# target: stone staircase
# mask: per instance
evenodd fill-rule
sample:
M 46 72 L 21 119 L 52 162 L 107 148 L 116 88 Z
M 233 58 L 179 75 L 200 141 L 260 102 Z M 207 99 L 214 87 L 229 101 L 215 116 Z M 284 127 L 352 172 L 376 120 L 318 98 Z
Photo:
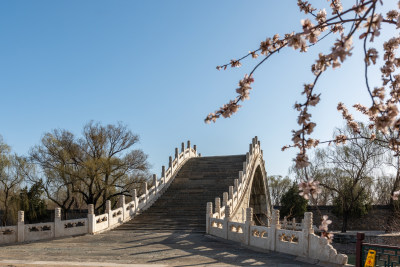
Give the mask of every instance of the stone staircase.
M 206 202 L 214 202 L 216 196 L 222 198 L 223 192 L 227 192 L 229 186 L 234 185 L 234 179 L 237 179 L 239 171 L 243 169 L 243 163 L 246 159 L 246 155 L 237 155 L 233 156 L 201 157 L 189 159 L 183 167 L 181 168 L 169 187 L 153 204 L 153 205 L 130 221 L 125 223 L 114 230 L 184 230 L 201 232 L 205 232 L 206 224 Z

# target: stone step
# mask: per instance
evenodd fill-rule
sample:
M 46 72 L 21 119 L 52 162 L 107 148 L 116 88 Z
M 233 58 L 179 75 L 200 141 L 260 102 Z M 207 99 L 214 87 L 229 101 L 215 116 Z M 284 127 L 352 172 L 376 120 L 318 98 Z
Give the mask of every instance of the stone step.
M 182 167 L 169 187 L 164 194 L 155 201 L 149 208 L 138 215 L 132 220 L 120 226 L 115 230 L 130 230 L 141 229 L 156 230 L 175 229 L 205 232 L 206 202 L 214 202 L 216 196 L 222 198 L 223 193 L 228 191 L 229 186 L 233 186 L 234 180 L 238 178 L 240 172 L 243 168 L 243 163 L 246 159 L 245 155 L 236 155 L 234 156 L 210 157 L 202 157 L 189 159 Z

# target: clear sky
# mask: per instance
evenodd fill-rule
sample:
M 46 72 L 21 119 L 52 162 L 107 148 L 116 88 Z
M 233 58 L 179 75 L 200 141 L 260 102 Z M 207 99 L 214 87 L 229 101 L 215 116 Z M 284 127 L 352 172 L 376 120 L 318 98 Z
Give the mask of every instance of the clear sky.
M 303 83 L 313 81 L 310 67 L 320 51 L 329 52 L 329 38 L 310 49 L 310 53 L 302 54 L 290 48 L 274 56 L 256 72 L 250 100 L 246 101 L 238 114 L 229 119 L 221 119 L 215 124 L 206 125 L 203 121 L 206 115 L 235 97 L 237 82 L 258 62 L 251 59 L 243 62 L 243 67 L 218 72 L 215 67 L 257 48 L 262 40 L 276 33 L 282 34 L 301 29 L 300 20 L 305 17 L 299 11 L 295 1 L 186 1 L 182 0 L 150 1 L 68 1 L 31 1 L 0 1 L 0 134 L 16 153 L 27 155 L 31 147 L 38 144 L 43 134 L 55 128 L 65 128 L 79 135 L 84 124 L 91 120 L 106 124 L 121 121 L 142 138 L 138 147 L 148 154 L 153 171 L 159 174 L 163 165 L 167 165 L 168 157 L 181 142 L 190 139 L 203 155 L 228 155 L 245 153 L 252 138 L 257 135 L 261 141 L 268 173 L 286 175 L 296 150 L 281 152 L 281 147 L 291 142 L 291 129 L 297 129 L 296 114 L 292 107 L 296 100 L 303 99 L 300 95 Z M 335 107 L 340 100 L 349 106 L 358 102 L 370 104 L 364 85 L 362 59 L 359 49 L 355 49 L 353 58 L 338 70 L 329 70 L 321 79 L 316 91 L 322 92 L 320 107 L 312 112 L 318 128 L 313 136 L 322 139 L 331 138 L 333 128 L 344 124 Z

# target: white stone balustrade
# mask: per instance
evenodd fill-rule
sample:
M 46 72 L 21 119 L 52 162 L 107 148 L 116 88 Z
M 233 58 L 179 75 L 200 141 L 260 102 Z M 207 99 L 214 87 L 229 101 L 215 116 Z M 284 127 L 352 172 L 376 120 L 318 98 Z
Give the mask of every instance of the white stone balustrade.
M 254 172 L 258 164 L 262 165 L 262 171 L 265 172 L 264 167 L 265 163 L 262 157 L 262 151 L 260 147 L 260 142 L 257 137 L 252 138 L 252 142 L 249 146 L 249 150 L 246 154 L 246 159 L 243 163 L 243 170 L 238 172 L 238 179 L 234 179 L 234 185 L 228 187 L 228 192 L 223 193 L 222 200 L 222 206 L 219 210 L 219 212 L 216 211 L 213 215 L 213 217 L 218 218 L 224 218 L 225 214 L 224 212 L 227 205 L 231 207 L 231 216 L 235 216 L 230 220 L 240 221 L 242 216 L 241 215 L 241 209 L 239 209 L 242 200 L 247 191 L 251 186 L 251 176 Z
M 243 170 L 238 172 L 238 179 L 234 179 L 234 186 L 229 186 L 228 191 L 223 193 L 222 198 L 222 207 L 219 198 L 216 198 L 215 205 L 215 213 L 212 212 L 213 206 L 211 202 L 207 203 L 206 226 L 207 233 L 218 237 L 238 242 L 251 246 L 268 250 L 291 254 L 297 256 L 335 265 L 343 265 L 347 263 L 347 256 L 343 254 L 338 254 L 336 250 L 328 243 L 326 238 L 315 235 L 312 225 L 312 213 L 306 212 L 303 223 L 298 223 L 294 220 L 288 222 L 285 218 L 281 223 L 279 219 L 279 210 L 274 210 L 271 214 L 267 214 L 270 218 L 268 226 L 255 226 L 253 221 L 253 212 L 251 208 L 247 208 L 245 217 L 241 206 L 243 197 L 251 188 L 252 176 L 258 165 L 264 167 L 265 163 L 262 157 L 263 153 L 260 146 L 260 142 L 256 136 L 249 145 L 249 151 L 246 155 L 246 159 L 243 163 Z M 260 171 L 266 171 L 262 167 Z
M 255 226 L 252 220 L 253 215 L 251 207 L 246 210 L 246 218 L 245 222 L 234 222 L 229 219 L 230 207 L 226 206 L 227 211 L 224 218 L 216 218 L 212 212 L 212 201 L 207 204 L 207 218 L 206 220 L 208 224 L 206 228 L 208 234 L 233 241 L 239 242 L 250 246 L 262 249 L 266 251 L 274 251 L 294 255 L 300 257 L 317 261 L 321 264 L 337 265 L 337 266 L 347 264 L 347 255 L 339 254 L 328 242 L 326 238 L 315 235 L 312 226 L 312 212 L 305 212 L 304 219 L 301 230 L 295 230 L 281 229 L 281 223 L 279 220 L 279 210 L 274 210 L 272 214 L 272 218 L 270 226 Z
M 16 226 L 12 226 L 0 227 L 0 245 L 10 243 L 30 241 L 86 234 L 95 234 L 112 229 L 135 217 L 137 213 L 146 209 L 152 205 L 165 191 L 169 186 L 182 166 L 191 158 L 200 156 L 195 145 L 191 147 L 188 140 L 186 149 L 182 142 L 180 154 L 178 148 L 175 149 L 175 158 L 169 157 L 169 166 L 167 171 L 163 165 L 160 179 L 153 175 L 152 186 L 150 189 L 145 182 L 142 189 L 144 193 L 140 196 L 137 196 L 137 189 L 131 191 L 132 200 L 128 203 L 125 203 L 125 196 L 121 195 L 116 209 L 112 209 L 110 200 L 106 201 L 106 213 L 96 216 L 94 212 L 94 207 L 92 204 L 88 205 L 88 213 L 87 218 L 68 220 L 61 220 L 61 208 L 55 208 L 55 217 L 54 222 L 31 224 L 24 224 L 24 211 L 18 211 L 18 222 Z

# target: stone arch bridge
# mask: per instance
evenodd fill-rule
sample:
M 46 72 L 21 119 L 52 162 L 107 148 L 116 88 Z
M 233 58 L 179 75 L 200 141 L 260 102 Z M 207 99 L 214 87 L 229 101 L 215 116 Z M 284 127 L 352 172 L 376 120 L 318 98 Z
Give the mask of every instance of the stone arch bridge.
M 71 220 L 61 220 L 61 210 L 56 208 L 54 222 L 35 224 L 25 224 L 23 211 L 18 212 L 18 224 L 14 226 L 0 227 L 0 266 L 79 266 L 85 262 L 84 266 L 132 266 L 131 263 L 140 264 L 164 264 L 176 266 L 218 265 L 231 266 L 241 265 L 246 266 L 252 265 L 275 266 L 280 263 L 289 266 L 308 266 L 320 262 L 341 265 L 347 263 L 347 256 L 338 253 L 330 246 L 325 238 L 314 235 L 312 224 L 312 214 L 307 212 L 302 223 L 279 221 L 279 211 L 272 210 L 267 177 L 260 142 L 255 136 L 250 144 L 247 153 L 242 155 L 203 157 L 197 152 L 196 146 L 191 147 L 190 141 L 175 150 L 175 157 L 170 157 L 168 168 L 162 167 L 162 173 L 159 179 L 154 174 L 150 189 L 145 182 L 139 196 L 136 189 L 132 191 L 130 201 L 126 201 L 125 196 L 121 196 L 117 208 L 113 210 L 110 201 L 107 201 L 105 214 L 95 215 L 93 205 L 89 205 L 87 218 Z M 251 251 L 249 247 L 261 248 L 263 253 Z M 308 259 L 308 263 L 298 262 L 299 255 L 303 259 Z M 275 252 L 284 252 L 292 255 L 283 256 Z M 44 239 L 50 241 L 31 242 Z
M 228 204 L 232 206 L 232 219 L 240 221 L 244 218 L 246 208 L 253 207 L 255 223 L 266 223 L 266 218 L 271 212 L 271 203 L 268 189 L 267 174 L 265 170 L 265 163 L 262 157 L 263 153 L 260 147 L 260 143 L 255 136 L 249 147 L 249 152 L 241 155 L 202 157 L 194 148 L 193 156 L 186 158 L 180 156 L 176 148 L 175 161 L 170 157 L 169 171 L 181 159 L 180 163 L 172 180 L 165 188 L 161 189 L 156 197 L 133 219 L 125 223 L 118 228 L 122 230 L 135 229 L 151 230 L 158 229 L 206 231 L 206 203 L 216 201 L 216 205 L 224 206 Z M 163 179 L 159 180 L 154 176 L 153 183 L 159 186 Z M 185 151 L 184 143 L 182 143 L 181 154 Z M 147 184 L 143 191 L 148 193 Z M 249 177 L 245 183 L 243 177 Z M 187 149 L 191 149 L 189 141 Z M 165 170 L 161 175 L 165 178 Z M 136 191 L 131 194 L 136 196 Z

